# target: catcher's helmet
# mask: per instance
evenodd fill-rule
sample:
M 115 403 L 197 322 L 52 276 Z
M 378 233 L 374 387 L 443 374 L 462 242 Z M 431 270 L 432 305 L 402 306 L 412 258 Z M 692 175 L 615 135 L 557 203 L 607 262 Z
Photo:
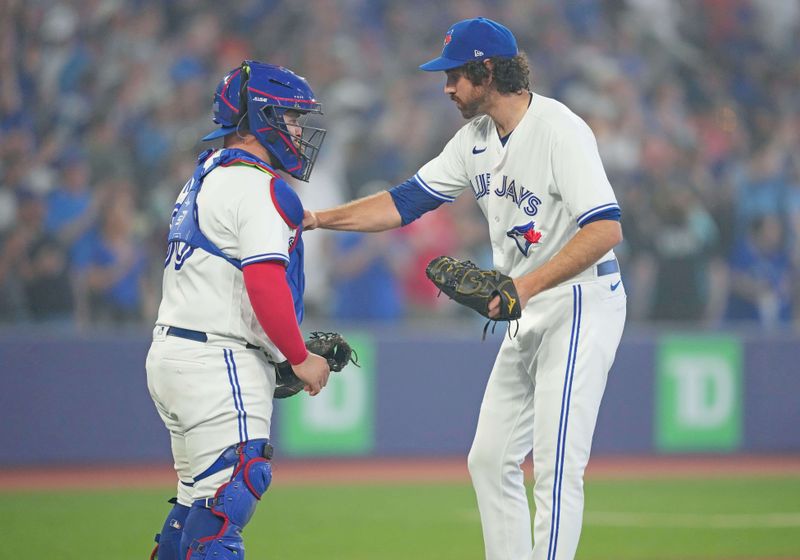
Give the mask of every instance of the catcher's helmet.
M 325 130 L 298 123 L 302 133 L 299 138 L 293 138 L 284 119 L 285 114 L 289 109 L 302 114 L 322 114 L 321 105 L 315 100 L 313 92 L 305 79 L 286 68 L 255 61 L 245 60 L 241 66 L 228 73 L 219 84 L 214 95 L 213 121 L 222 126 L 204 137 L 204 141 L 216 139 L 238 130 L 251 132 L 273 157 L 277 166 L 300 180 L 307 181 L 310 175 L 326 132 Z

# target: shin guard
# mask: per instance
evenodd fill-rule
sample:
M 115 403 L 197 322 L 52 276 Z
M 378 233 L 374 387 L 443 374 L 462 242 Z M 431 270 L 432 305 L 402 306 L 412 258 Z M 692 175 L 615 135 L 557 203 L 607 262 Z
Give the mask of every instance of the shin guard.
M 168 501 L 174 505 L 166 519 L 160 533 L 155 536 L 156 546 L 151 554 L 150 560 L 180 560 L 180 544 L 185 523 L 190 508 L 177 503 L 177 498 L 173 498 Z
M 214 497 L 195 501 L 187 518 L 181 545 L 182 557 L 186 560 L 244 560 L 244 547 L 241 535 L 241 531 L 251 518 L 260 499 L 271 483 L 272 475 L 270 461 L 272 449 L 265 438 L 237 444 L 225 452 L 220 458 L 230 457 L 233 448 L 237 462 L 227 464 L 224 460 L 220 462 L 221 469 L 236 464 L 230 480 L 218 489 Z

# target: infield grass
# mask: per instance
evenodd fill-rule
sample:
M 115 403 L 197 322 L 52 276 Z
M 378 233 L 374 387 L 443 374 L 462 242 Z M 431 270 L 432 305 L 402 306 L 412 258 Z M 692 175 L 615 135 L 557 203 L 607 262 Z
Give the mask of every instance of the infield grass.
M 694 480 L 588 480 L 586 487 L 586 517 L 578 558 L 587 560 L 614 559 L 660 560 L 800 558 L 800 477 Z M 245 532 L 248 560 L 479 560 L 483 559 L 480 526 L 472 488 L 462 484 L 416 484 L 285 487 L 274 484 Z M 28 558 L 134 560 L 147 559 L 153 538 L 168 511 L 171 489 L 162 490 L 31 492 L 0 492 L 0 533 L 4 538 L 0 558 Z

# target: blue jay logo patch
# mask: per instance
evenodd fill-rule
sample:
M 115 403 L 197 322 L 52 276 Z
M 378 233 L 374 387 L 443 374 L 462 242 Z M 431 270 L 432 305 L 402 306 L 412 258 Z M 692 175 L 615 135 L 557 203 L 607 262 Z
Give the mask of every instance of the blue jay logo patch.
M 513 239 L 524 256 L 528 256 L 530 248 L 533 245 L 538 244 L 542 236 L 542 232 L 535 230 L 535 223 L 532 221 L 524 225 L 516 226 L 507 232 L 507 236 Z

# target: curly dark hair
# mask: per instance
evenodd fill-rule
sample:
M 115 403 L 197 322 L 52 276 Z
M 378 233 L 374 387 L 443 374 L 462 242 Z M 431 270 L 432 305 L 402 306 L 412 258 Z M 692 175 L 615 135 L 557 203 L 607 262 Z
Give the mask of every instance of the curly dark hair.
M 493 57 L 489 58 L 493 66 L 493 85 L 499 93 L 515 93 L 529 90 L 529 66 L 527 58 L 523 52 L 511 58 L 501 57 Z M 482 61 L 470 61 L 460 68 L 463 75 L 474 85 L 481 85 L 490 75 L 490 71 Z

